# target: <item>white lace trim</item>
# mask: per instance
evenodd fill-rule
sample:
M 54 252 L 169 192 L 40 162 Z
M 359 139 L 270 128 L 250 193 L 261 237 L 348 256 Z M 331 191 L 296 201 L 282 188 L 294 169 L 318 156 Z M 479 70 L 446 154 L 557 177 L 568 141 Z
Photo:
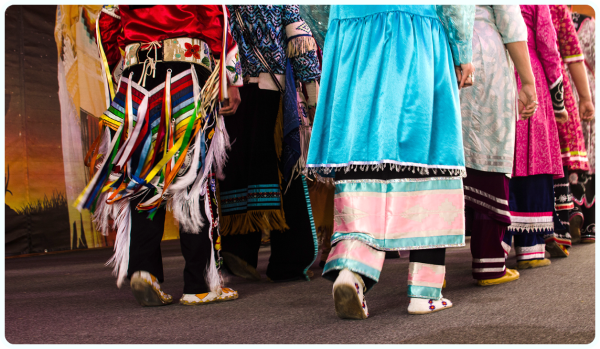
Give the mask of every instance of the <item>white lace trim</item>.
M 434 165 L 420 164 L 404 162 L 399 162 L 391 160 L 383 160 L 381 161 L 357 161 L 344 164 L 307 164 L 307 170 L 309 174 L 316 175 L 319 173 L 330 174 L 333 169 L 342 170 L 346 173 L 359 170 L 362 171 L 370 170 L 377 171 L 384 171 L 388 166 L 390 170 L 394 170 L 398 172 L 405 171 L 409 171 L 413 173 L 418 173 L 422 175 L 429 175 L 429 171 L 432 171 L 434 175 L 438 173 L 438 171 L 442 174 L 447 173 L 454 176 L 466 177 L 466 168 L 462 166 Z
M 506 229 L 510 231 L 515 231 L 522 232 L 523 230 L 527 230 L 531 232 L 533 232 L 550 231 L 554 229 L 554 224 L 555 223 L 552 222 L 548 223 L 533 223 L 535 224 L 528 223 L 530 224 L 524 223 L 513 223 Z

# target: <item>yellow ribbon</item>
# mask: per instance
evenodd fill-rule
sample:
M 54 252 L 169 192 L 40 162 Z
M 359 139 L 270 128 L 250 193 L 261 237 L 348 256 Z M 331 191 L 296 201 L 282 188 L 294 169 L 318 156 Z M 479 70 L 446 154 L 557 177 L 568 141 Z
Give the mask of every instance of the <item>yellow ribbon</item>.
M 101 57 L 108 83 L 109 90 L 111 95 L 110 97 L 111 102 L 115 97 L 115 93 L 112 78 L 106 56 L 103 49 L 102 45 L 101 36 L 99 28 L 100 17 L 102 13 L 101 11 L 96 22 L 96 33 L 98 45 Z

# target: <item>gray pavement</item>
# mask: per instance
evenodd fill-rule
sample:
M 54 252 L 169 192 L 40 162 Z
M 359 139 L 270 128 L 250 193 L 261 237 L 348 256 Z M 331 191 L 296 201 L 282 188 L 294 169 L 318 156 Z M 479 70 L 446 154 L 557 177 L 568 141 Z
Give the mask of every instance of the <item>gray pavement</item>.
M 11 259 L 5 260 L 5 339 L 11 343 L 193 343 L 198 344 L 245 343 L 513 343 L 589 343 L 595 339 L 595 245 L 577 245 L 572 248 L 570 257 L 552 261 L 552 266 L 522 271 L 520 280 L 499 286 L 478 287 L 471 276 L 471 259 L 468 247 L 447 250 L 447 287 L 442 293 L 454 303 L 454 308 L 427 315 L 408 315 L 406 294 L 408 258 L 386 260 L 380 281 L 367 296 L 371 317 L 365 320 L 340 320 L 335 315 L 331 293 L 332 283 L 322 278 L 317 263 L 311 269 L 315 274 L 314 280 L 273 284 L 266 280 L 265 272 L 270 248 L 261 249 L 259 271 L 263 276 L 262 282 L 252 282 L 232 276 L 227 277 L 227 285 L 239 291 L 240 299 L 229 302 L 193 307 L 176 304 L 155 308 L 138 307 L 128 286 L 118 290 L 110 269 L 103 265 L 113 252 L 108 249 Z M 164 290 L 179 300 L 183 286 L 183 260 L 177 240 L 162 243 L 165 271 Z M 510 256 L 507 267 L 516 265 L 515 257 Z

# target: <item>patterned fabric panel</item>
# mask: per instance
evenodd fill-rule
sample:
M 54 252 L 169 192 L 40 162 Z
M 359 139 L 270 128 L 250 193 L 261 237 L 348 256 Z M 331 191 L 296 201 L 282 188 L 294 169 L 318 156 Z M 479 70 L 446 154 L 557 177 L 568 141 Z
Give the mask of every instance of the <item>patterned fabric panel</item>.
M 445 265 L 437 265 L 415 262 L 410 262 L 409 265 L 408 288 L 407 289 L 409 297 L 420 298 L 433 299 L 437 300 L 441 298 L 441 291 L 445 276 Z
M 572 16 L 578 35 L 579 42 L 584 55 L 586 69 L 591 95 L 592 102 L 595 102 L 595 79 L 594 75 L 595 69 L 595 22 L 593 18 L 573 12 Z M 582 126 L 590 169 L 589 173 L 595 173 L 595 118 L 588 122 L 582 120 Z M 577 101 L 579 101 L 577 90 L 573 88 L 573 93 Z M 569 74 L 569 79 L 574 86 L 570 73 Z
M 580 46 L 575 27 L 571 18 L 571 15 L 567 5 L 549 5 L 553 23 L 557 32 L 558 44 L 560 53 L 564 61 L 570 63 L 570 62 L 583 61 L 583 54 Z
M 250 185 L 249 188 L 236 190 L 221 192 L 221 199 L 222 215 L 228 215 L 242 213 L 251 210 L 279 210 L 281 206 L 281 192 L 278 184 L 262 184 L 258 185 Z
M 568 176 L 554 180 L 554 198 L 555 202 L 554 223 L 554 232 L 551 233 L 544 236 L 546 242 L 554 241 L 564 246 L 571 247 L 571 236 L 569 232 L 570 227 L 569 218 L 571 211 L 575 208 L 573 200 L 573 196 L 570 191 Z M 564 170 L 565 174 L 568 173 L 566 167 Z
M 505 263 L 505 256 L 500 258 L 488 258 L 476 259 L 474 258 L 472 263 L 473 275 L 477 275 L 481 279 L 488 279 L 493 278 L 502 277 L 506 270 Z M 496 275 L 501 274 L 498 276 Z
M 563 178 L 555 180 L 554 188 L 555 194 L 555 207 L 556 211 L 564 211 L 564 210 L 568 211 L 574 208 L 573 196 L 570 192 L 569 188 L 569 184 L 567 180 L 567 177 L 563 177 Z M 568 221 L 560 222 L 568 224 Z
M 104 113 L 102 118 L 106 121 L 118 128 L 123 121 L 125 114 L 126 101 L 127 97 L 127 92 L 129 80 L 125 78 L 122 78 L 117 92 L 109 108 Z M 134 115 L 134 121 L 137 121 L 137 110 L 144 96 L 148 92 L 144 89 L 134 85 L 132 88 L 132 108 Z
M 298 5 L 250 5 L 236 6 L 228 5 L 231 14 L 235 13 L 235 7 L 239 7 L 240 13 L 248 29 L 253 35 L 258 48 L 269 64 L 272 64 L 271 68 L 275 74 L 285 74 L 287 57 L 286 50 L 288 40 L 285 27 L 290 24 L 303 21 L 300 15 Z M 235 15 L 231 15 L 231 29 L 234 37 L 239 46 L 243 72 L 243 76 L 258 77 L 262 73 L 268 72 L 262 65 L 252 50 L 251 45 L 244 40 L 240 27 Z M 313 81 L 321 76 L 316 51 L 312 50 L 291 59 L 296 80 L 303 82 Z
M 482 213 L 487 215 L 493 219 L 506 224 L 510 224 L 511 220 L 509 204 L 508 200 L 509 196 L 509 180 L 504 174 L 479 171 L 467 168 L 467 177 L 463 179 L 465 194 L 466 205 Z
M 175 130 L 177 139 L 189 122 L 189 118 L 193 115 L 194 109 L 193 83 L 191 74 L 189 74 L 176 81 L 172 82 L 171 88 L 172 110 L 172 117 L 175 121 L 176 125 Z
M 581 206 L 584 205 L 588 208 L 592 207 L 595 201 L 595 177 L 593 174 L 585 173 L 578 173 L 574 172 L 569 175 L 570 189 L 574 203 Z
M 517 261 L 524 261 L 540 259 L 545 259 L 545 243 L 541 243 L 536 245 L 524 247 L 518 246 L 515 247 Z M 541 240 L 538 234 L 531 237 L 536 239 Z
M 589 166 L 582 126 L 579 116 L 577 101 L 575 96 L 576 90 L 568 78 L 567 72 L 568 64 L 583 61 L 584 57 L 579 43 L 576 30 L 569 11 L 566 5 L 550 5 L 549 7 L 552 17 L 552 21 L 557 34 L 557 42 L 559 50 L 563 59 L 564 93 L 564 103 L 569 115 L 568 121 L 563 124 L 557 124 L 561 149 L 561 154 L 563 166 L 568 166 L 568 170 L 578 170 L 589 171 Z
M 461 178 L 434 177 L 423 179 L 374 180 L 345 180 L 336 182 L 336 191 L 334 201 L 334 233 L 332 243 L 346 239 L 359 240 L 378 249 L 389 250 L 398 250 L 460 246 L 464 246 L 464 198 Z
M 455 66 L 462 64 L 470 63 L 472 55 L 472 42 L 473 28 L 475 16 L 475 5 L 436 5 L 436 11 L 446 30 L 453 56 Z
M 194 109 L 193 82 L 190 70 L 179 74 L 171 79 L 171 88 L 172 116 L 175 120 L 176 124 L 175 128 L 176 134 L 175 138 L 178 138 L 185 129 Z M 137 121 L 137 110 L 142 99 L 147 95 L 149 100 L 149 120 L 153 136 L 155 136 L 158 131 L 161 116 L 163 112 L 164 84 L 150 91 L 148 91 L 134 82 L 132 82 L 132 103 L 134 126 Z M 124 120 L 127 95 L 127 88 L 130 80 L 124 77 L 121 80 L 118 91 L 110 106 L 107 111 L 103 114 L 102 119 L 114 126 L 119 127 Z
M 346 268 L 363 276 L 371 279 L 376 282 L 378 282 L 384 261 L 385 257 L 385 252 L 376 250 L 360 241 L 346 240 L 342 240 L 333 247 L 329 255 L 325 266 L 323 272 L 325 274 L 333 270 L 342 270 Z
M 540 259 L 545 259 L 545 243 L 542 235 L 538 234 L 526 234 L 522 235 L 514 235 L 514 242 L 517 261 L 524 261 Z M 512 239 L 512 235 L 510 233 L 505 235 L 504 241 L 507 242 L 507 237 Z
M 512 177 L 509 184 L 510 196 L 509 203 L 512 224 L 508 227 L 508 231 L 523 233 L 533 232 L 552 231 L 554 230 L 553 216 L 554 212 L 554 183 L 552 175 L 535 175 L 523 177 Z

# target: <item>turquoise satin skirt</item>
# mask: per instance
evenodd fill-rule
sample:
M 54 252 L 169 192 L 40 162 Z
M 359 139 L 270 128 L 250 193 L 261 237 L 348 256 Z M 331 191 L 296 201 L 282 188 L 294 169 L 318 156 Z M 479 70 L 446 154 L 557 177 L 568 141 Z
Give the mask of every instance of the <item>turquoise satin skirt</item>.
M 414 167 L 422 172 L 428 169 L 450 169 L 464 171 L 464 161 L 459 97 L 451 50 L 442 24 L 436 14 L 434 6 L 350 6 L 331 6 L 329 26 L 324 48 L 323 69 L 318 103 L 308 155 L 308 167 L 325 169 L 353 165 L 391 164 Z

